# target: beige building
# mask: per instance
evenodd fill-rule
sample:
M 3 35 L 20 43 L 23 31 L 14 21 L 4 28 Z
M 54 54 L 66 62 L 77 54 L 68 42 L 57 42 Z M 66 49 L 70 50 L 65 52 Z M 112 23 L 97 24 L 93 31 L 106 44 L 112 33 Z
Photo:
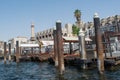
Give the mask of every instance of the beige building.
M 3 49 L 4 47 L 4 41 L 0 41 L 0 49 Z
M 54 27 L 43 31 L 41 31 L 36 33 L 36 38 L 40 40 L 53 40 L 53 33 Z M 72 24 L 66 24 L 65 27 L 62 28 L 62 35 L 65 36 L 72 36 Z
M 18 36 L 18 37 L 10 39 L 8 42 L 11 43 L 11 47 L 12 49 L 16 47 L 16 41 L 19 41 L 19 44 L 26 43 L 28 42 L 27 38 L 25 37 Z

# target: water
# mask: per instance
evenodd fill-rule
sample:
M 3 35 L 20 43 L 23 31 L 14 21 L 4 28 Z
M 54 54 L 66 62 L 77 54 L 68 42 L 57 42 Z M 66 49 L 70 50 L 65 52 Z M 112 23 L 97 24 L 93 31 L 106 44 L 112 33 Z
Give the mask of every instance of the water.
M 105 71 L 105 74 L 100 76 L 97 72 L 97 69 L 91 70 L 81 70 L 77 69 L 74 67 L 68 66 L 70 67 L 64 67 L 66 68 L 65 72 L 63 76 L 59 76 L 55 67 L 53 66 L 55 65 L 51 65 L 46 62 L 42 63 L 36 62 L 21 62 L 18 64 L 15 63 L 15 62 L 4 64 L 2 60 L 0 63 L 0 80 L 120 80 L 120 70 L 114 71 Z

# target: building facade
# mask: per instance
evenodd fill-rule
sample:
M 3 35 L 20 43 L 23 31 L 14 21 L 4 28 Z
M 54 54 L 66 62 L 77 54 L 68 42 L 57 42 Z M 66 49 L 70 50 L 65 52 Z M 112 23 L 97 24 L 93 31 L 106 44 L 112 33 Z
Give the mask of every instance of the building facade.
M 53 40 L 53 32 L 54 28 L 52 28 L 42 31 L 36 33 L 36 36 L 37 40 Z M 65 27 L 62 28 L 62 35 L 65 36 L 72 36 L 72 24 L 66 24 Z
M 18 36 L 18 37 L 10 39 L 8 42 L 9 43 L 11 43 L 11 47 L 12 49 L 16 48 L 16 41 L 19 41 L 19 44 L 26 43 L 28 42 L 28 39 L 25 37 Z
M 112 16 L 105 18 L 104 18 L 100 20 L 101 24 L 100 29 L 102 34 L 106 34 L 105 33 L 110 31 L 113 32 L 118 32 L 119 34 L 120 30 L 120 15 L 114 15 L 116 16 Z M 36 33 L 36 35 L 35 35 L 37 40 L 53 40 L 53 32 L 54 28 L 52 28 L 42 31 Z M 84 28 L 86 36 L 87 37 L 95 36 L 95 31 L 93 22 L 89 22 L 85 23 L 82 22 L 81 26 L 83 27 L 81 28 Z M 66 36 L 69 37 L 73 36 L 72 31 L 72 25 L 74 24 L 66 24 L 65 27 L 62 28 L 62 36 Z

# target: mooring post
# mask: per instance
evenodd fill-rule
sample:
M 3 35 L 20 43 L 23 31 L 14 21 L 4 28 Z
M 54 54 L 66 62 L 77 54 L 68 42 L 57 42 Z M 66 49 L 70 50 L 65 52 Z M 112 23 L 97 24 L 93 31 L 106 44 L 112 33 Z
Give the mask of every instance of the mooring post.
M 11 61 L 11 43 L 9 43 L 9 58 L 8 59 L 10 63 Z
M 16 53 L 16 49 L 14 47 L 14 55 Z
M 72 54 L 72 44 L 73 43 L 69 42 L 70 54 Z
M 104 70 L 104 57 L 103 50 L 102 37 L 100 30 L 100 19 L 97 13 L 95 13 L 94 16 L 94 22 L 95 32 L 96 46 L 97 53 L 98 59 L 97 58 L 98 64 L 98 70 L 100 74 L 103 74 Z
M 80 28 L 79 35 L 79 39 L 80 45 L 79 43 L 81 50 L 80 54 L 81 58 L 81 61 L 82 59 L 83 63 L 81 67 L 84 69 L 86 69 L 86 65 L 85 62 L 87 58 L 86 57 L 86 53 L 85 40 L 85 31 L 84 31 L 81 29 Z
M 33 47 L 31 47 L 31 51 L 32 55 L 34 52 L 33 51 Z
M 42 45 L 40 43 L 39 48 L 39 53 L 41 53 L 41 47 Z
M 60 75 L 62 75 L 65 69 L 64 65 L 64 61 L 63 48 L 63 42 L 62 35 L 61 22 L 59 19 L 56 23 L 56 27 L 57 37 L 57 46 L 58 60 L 58 66 Z
M 97 52 L 95 48 L 94 51 L 94 58 L 97 59 Z
M 57 44 L 57 34 L 56 30 L 53 31 L 54 39 L 54 54 L 55 62 L 55 66 L 58 67 L 58 58 L 57 47 L 58 49 Z
M 6 65 L 7 56 L 6 58 L 7 54 L 6 45 L 6 42 L 4 42 L 4 62 Z
M 19 41 L 16 41 L 16 61 L 18 64 L 19 60 Z
M 21 52 L 22 48 L 20 46 L 19 49 L 19 53 L 21 56 L 22 50 Z

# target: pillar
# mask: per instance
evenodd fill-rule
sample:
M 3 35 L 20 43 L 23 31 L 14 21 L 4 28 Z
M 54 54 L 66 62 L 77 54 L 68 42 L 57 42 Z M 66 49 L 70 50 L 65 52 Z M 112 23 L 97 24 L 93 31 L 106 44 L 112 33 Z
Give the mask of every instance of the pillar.
M 19 41 L 16 41 L 16 61 L 18 64 L 19 60 Z
M 10 63 L 11 61 L 11 43 L 9 43 L 9 58 L 8 59 Z
M 94 16 L 94 20 L 95 34 L 96 46 L 97 54 L 98 60 L 97 58 L 98 64 L 98 70 L 100 74 L 103 74 L 104 70 L 104 57 L 103 50 L 102 37 L 100 30 L 100 19 L 97 13 L 96 12 Z
M 34 24 L 32 22 L 31 27 L 31 41 L 35 41 L 35 37 L 34 28 Z
M 58 63 L 59 73 L 62 75 L 65 69 L 64 64 L 64 60 L 63 49 L 63 45 L 62 32 L 61 25 L 61 21 L 58 20 L 56 23 L 56 27 L 57 37 L 57 47 L 58 59 Z
M 73 43 L 69 42 L 70 54 L 72 54 L 72 44 Z
M 32 55 L 34 52 L 33 51 L 33 47 L 31 47 L 31 51 Z
M 87 58 L 86 57 L 86 53 L 85 40 L 85 32 L 81 29 L 80 28 L 79 35 L 79 42 L 81 43 L 79 43 L 81 50 L 80 54 L 81 58 L 81 59 L 83 62 L 82 66 L 80 66 L 84 69 L 86 69 L 86 63 L 85 62 Z
M 57 34 L 56 30 L 53 31 L 54 37 L 54 54 L 55 62 L 55 66 L 58 67 L 58 59 L 57 46 L 57 37 L 56 32 Z
M 6 46 L 6 42 L 4 42 L 4 62 L 6 65 L 7 53 Z

